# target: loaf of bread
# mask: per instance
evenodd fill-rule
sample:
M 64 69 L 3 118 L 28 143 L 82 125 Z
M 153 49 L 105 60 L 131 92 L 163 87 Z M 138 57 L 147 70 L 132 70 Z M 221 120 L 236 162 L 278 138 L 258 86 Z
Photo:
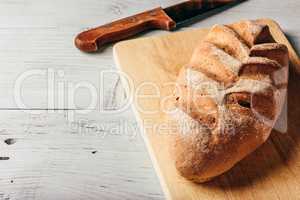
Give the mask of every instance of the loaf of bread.
M 289 61 L 288 50 L 285 45 L 276 43 L 271 34 L 268 26 L 257 21 L 246 20 L 230 25 L 214 25 L 207 36 L 196 48 L 190 61 L 180 72 L 175 90 L 174 105 L 174 110 L 171 115 L 178 125 L 178 129 L 172 149 L 176 167 L 183 177 L 196 182 L 205 182 L 227 171 L 246 156 L 256 149 L 267 140 L 284 104 L 288 79 L 288 69 Z

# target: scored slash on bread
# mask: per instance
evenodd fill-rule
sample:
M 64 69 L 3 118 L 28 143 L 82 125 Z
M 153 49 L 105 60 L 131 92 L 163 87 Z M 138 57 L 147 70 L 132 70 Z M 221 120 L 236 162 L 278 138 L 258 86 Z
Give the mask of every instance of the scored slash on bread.
M 231 55 L 237 59 L 241 61 L 247 60 L 248 59 L 250 50 L 248 46 L 244 43 L 240 37 L 234 30 L 227 26 L 221 25 L 217 25 L 213 26 L 205 40 L 206 41 L 210 43 L 214 44 L 225 51 L 227 53 Z
M 288 78 L 288 67 L 289 63 L 287 46 L 276 43 L 271 34 L 268 26 L 254 21 L 245 20 L 231 25 L 215 25 L 204 40 L 196 48 L 189 64 L 181 70 L 177 82 L 179 86 L 175 92 L 174 112 L 172 114 L 178 125 L 178 133 L 175 138 L 175 144 L 172 148 L 176 166 L 182 176 L 196 182 L 204 182 L 225 172 L 267 140 L 282 108 L 286 93 Z
M 223 83 L 226 85 L 229 85 L 235 81 L 242 63 L 213 44 L 206 42 L 202 42 L 200 46 L 195 51 L 189 64 L 193 70 L 199 71 L 205 74 L 210 78 Z M 198 58 L 201 57 L 201 59 Z
M 252 47 L 250 54 L 251 57 L 264 57 L 277 61 L 280 65 L 285 66 L 287 66 L 289 63 L 289 59 L 286 55 L 286 54 L 288 51 L 287 47 L 283 44 L 273 43 L 267 43 L 263 44 L 259 44 Z
M 229 25 L 228 26 L 233 29 L 236 33 L 242 37 L 244 42 L 250 47 L 251 47 L 258 44 L 267 43 L 276 43 L 276 42 L 270 33 L 269 27 L 257 20 L 242 20 L 242 21 Z

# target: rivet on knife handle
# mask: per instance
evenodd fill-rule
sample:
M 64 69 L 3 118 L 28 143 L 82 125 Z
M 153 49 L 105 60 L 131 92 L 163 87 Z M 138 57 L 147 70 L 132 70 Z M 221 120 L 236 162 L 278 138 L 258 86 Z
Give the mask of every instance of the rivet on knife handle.
M 75 43 L 76 47 L 85 52 L 93 52 L 98 50 L 102 46 L 106 44 L 128 38 L 137 34 L 144 31 L 152 29 L 157 29 L 170 30 L 175 28 L 176 24 L 165 12 L 162 8 L 158 8 L 133 16 L 102 26 L 80 33 L 75 39 Z

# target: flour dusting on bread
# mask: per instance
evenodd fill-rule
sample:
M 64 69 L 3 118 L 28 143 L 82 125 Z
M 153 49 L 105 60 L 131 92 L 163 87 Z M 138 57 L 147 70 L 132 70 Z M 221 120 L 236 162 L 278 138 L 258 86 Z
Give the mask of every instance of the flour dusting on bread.
M 178 133 L 175 138 L 174 151 L 176 167 L 182 176 L 196 182 L 206 181 L 225 172 L 231 168 L 238 162 L 266 141 L 270 134 L 271 129 L 276 121 L 283 105 L 286 94 L 286 90 L 288 79 L 288 51 L 285 45 L 276 43 L 272 36 L 268 26 L 257 21 L 244 20 L 230 25 L 215 25 L 210 31 L 207 36 L 196 48 L 190 62 L 181 71 L 178 81 L 184 93 L 177 92 L 175 108 L 172 116 L 178 125 Z

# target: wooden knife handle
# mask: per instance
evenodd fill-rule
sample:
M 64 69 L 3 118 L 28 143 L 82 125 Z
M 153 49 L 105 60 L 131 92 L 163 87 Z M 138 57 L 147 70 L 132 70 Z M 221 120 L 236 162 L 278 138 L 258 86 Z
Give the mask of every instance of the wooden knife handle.
M 93 52 L 98 50 L 100 46 L 109 43 L 122 40 L 137 34 L 144 31 L 152 29 L 157 29 L 170 30 L 175 28 L 176 24 L 164 11 L 162 8 L 158 8 L 142 13 L 108 24 L 80 33 L 75 39 L 75 44 L 77 48 L 85 52 Z

